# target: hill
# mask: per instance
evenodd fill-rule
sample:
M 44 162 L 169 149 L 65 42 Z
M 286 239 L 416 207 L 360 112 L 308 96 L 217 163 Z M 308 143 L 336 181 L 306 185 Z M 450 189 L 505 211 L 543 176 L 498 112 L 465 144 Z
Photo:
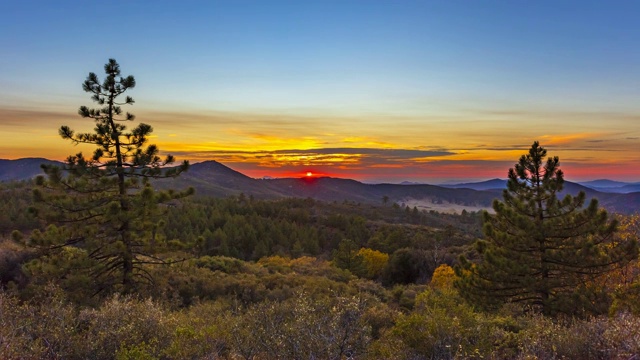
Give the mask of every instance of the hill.
M 495 179 L 487 180 L 487 181 L 467 183 L 452 184 L 442 185 L 441 186 L 449 188 L 466 188 L 476 190 L 490 190 L 499 189 L 501 190 L 507 187 L 506 186 L 507 180 L 503 179 L 499 179 Z
M 501 190 L 505 188 L 505 180 L 495 179 L 482 182 L 438 186 L 422 184 L 366 184 L 355 180 L 325 177 L 313 178 L 253 179 L 216 161 L 207 161 L 191 165 L 189 171 L 176 178 L 157 180 L 156 185 L 161 188 L 183 189 L 192 186 L 198 195 L 221 197 L 243 194 L 262 199 L 274 199 L 286 197 L 309 198 L 325 201 L 346 201 L 360 203 L 380 204 L 386 198 L 390 202 L 429 211 L 447 212 L 474 211 L 490 208 L 493 200 L 501 197 Z M 563 193 L 575 195 L 581 191 L 585 192 L 588 199 L 597 198 L 602 206 L 613 212 L 630 213 L 637 212 L 640 207 L 640 193 L 603 192 L 577 183 L 566 181 Z M 42 173 L 40 163 L 56 163 L 45 159 L 30 158 L 15 160 L 0 160 L 0 180 L 4 181 L 28 179 Z M 622 187 L 632 190 L 633 183 Z
M 193 187 L 199 195 L 222 197 L 244 193 L 246 195 L 264 199 L 282 197 L 285 195 L 264 185 L 269 181 L 251 178 L 241 173 L 231 169 L 216 161 L 206 161 L 191 165 L 188 171 L 175 178 L 157 180 L 155 184 L 161 188 L 183 189 L 189 187 Z
M 498 184 L 505 180 L 496 179 L 480 183 L 457 184 L 461 187 L 426 185 L 390 184 L 365 184 L 354 180 L 327 177 L 313 178 L 252 179 L 213 160 L 192 165 L 189 171 L 178 178 L 159 181 L 162 185 L 177 188 L 192 186 L 196 189 L 197 194 L 217 196 L 237 195 L 241 193 L 259 198 L 277 198 L 286 197 L 309 198 L 325 201 L 345 201 L 365 203 L 381 203 L 386 196 L 390 202 L 416 207 L 420 210 L 432 210 L 443 212 L 477 211 L 483 209 L 490 209 L 493 200 L 501 197 L 501 190 L 505 187 Z M 601 192 L 576 183 L 566 181 L 562 195 L 567 194 L 577 195 L 581 190 L 585 192 L 588 199 L 597 198 L 602 206 L 613 212 L 632 213 L 640 209 L 640 194 L 618 194 Z M 474 190 L 474 188 L 484 188 L 488 190 Z
M 601 179 L 597 180 L 583 182 L 580 182 L 580 184 L 595 190 L 602 192 L 623 194 L 627 193 L 640 192 L 640 182 L 632 183 L 616 181 L 605 179 Z
M 616 189 L 620 191 L 610 191 L 612 192 L 625 193 L 640 192 L 640 183 L 633 183 L 621 187 L 619 188 L 614 188 L 614 190 Z
M 453 189 L 432 185 L 367 184 L 353 180 L 327 177 L 315 178 L 285 178 L 268 180 L 264 179 L 259 180 L 250 178 L 215 161 L 208 161 L 192 165 L 188 172 L 175 179 L 166 179 L 158 181 L 158 185 L 164 188 L 184 188 L 192 185 L 196 190 L 197 194 L 219 196 L 243 194 L 260 198 L 277 198 L 286 197 L 309 198 L 330 202 L 335 201 L 345 201 L 365 203 L 382 203 L 384 197 L 388 197 L 390 202 L 412 204 L 420 209 L 441 211 L 449 207 L 466 206 L 471 209 L 489 208 L 497 193 L 493 192 L 482 192 L 469 189 Z
M 612 188 L 618 188 L 630 184 L 625 182 L 615 181 L 607 179 L 597 179 L 599 180 L 594 180 L 590 181 L 580 182 L 580 184 L 597 190 L 597 189 Z
M 41 158 L 23 158 L 14 160 L 0 159 L 0 181 L 27 180 L 43 174 L 40 164 L 62 164 L 59 162 Z

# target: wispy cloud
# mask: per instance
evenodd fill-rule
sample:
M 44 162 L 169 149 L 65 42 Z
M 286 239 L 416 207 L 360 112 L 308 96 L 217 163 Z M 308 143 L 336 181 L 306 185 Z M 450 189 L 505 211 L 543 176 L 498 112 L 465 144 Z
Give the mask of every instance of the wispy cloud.
M 436 151 L 416 149 L 395 149 L 373 148 L 322 148 L 320 149 L 294 150 L 281 150 L 275 151 L 275 153 L 288 154 L 339 154 L 353 154 L 379 156 L 389 158 L 402 158 L 409 159 L 429 157 L 445 156 L 454 154 L 453 152 L 447 151 Z
M 348 167 L 352 169 L 370 167 L 397 167 L 411 165 L 421 159 L 444 157 L 453 155 L 453 152 L 416 149 L 350 148 L 319 148 L 315 149 L 286 149 L 270 151 L 246 151 L 216 150 L 196 152 L 175 152 L 174 155 L 198 159 L 215 159 L 224 163 L 253 163 L 256 167 L 267 168 L 275 168 L 287 166 L 301 166 L 312 167 L 335 166 Z
M 0 126 L 5 129 L 10 128 L 14 130 L 26 129 L 30 128 L 46 126 L 52 126 L 54 130 L 74 116 L 60 112 L 53 111 L 13 108 L 4 108 L 0 107 Z

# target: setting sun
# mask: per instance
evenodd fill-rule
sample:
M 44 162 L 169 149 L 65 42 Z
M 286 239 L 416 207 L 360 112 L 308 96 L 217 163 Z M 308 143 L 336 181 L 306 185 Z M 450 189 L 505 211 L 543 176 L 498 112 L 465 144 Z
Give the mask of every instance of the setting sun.
M 312 177 L 313 175 L 313 173 L 311 172 L 306 172 L 306 176 L 308 177 Z

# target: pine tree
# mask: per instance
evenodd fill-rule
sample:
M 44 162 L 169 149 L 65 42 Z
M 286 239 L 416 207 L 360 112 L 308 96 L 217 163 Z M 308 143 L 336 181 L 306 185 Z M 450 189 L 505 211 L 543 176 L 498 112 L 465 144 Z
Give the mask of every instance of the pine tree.
M 134 76 L 120 77 L 120 66 L 111 58 L 105 66 L 106 77 L 101 84 L 96 73 L 90 73 L 83 84 L 84 91 L 92 94 L 92 100 L 102 107 L 93 110 L 85 106 L 80 107 L 78 114 L 95 122 L 94 131 L 89 133 L 77 133 L 65 125 L 58 130 L 61 137 L 75 144 L 89 144 L 97 147 L 92 157 L 87 158 L 81 153 L 68 157 L 64 166 L 42 165 L 46 178 L 42 175 L 36 180 L 39 187 L 33 192 L 37 205 L 34 211 L 52 223 L 58 225 L 56 236 L 35 232 L 31 237 L 32 244 L 51 250 L 73 247 L 84 250 L 90 262 L 86 266 L 99 291 L 110 288 L 124 292 L 131 292 L 137 283 L 152 281 L 150 274 L 145 268 L 145 264 L 160 264 L 165 262 L 154 255 L 153 240 L 158 222 L 159 203 L 191 194 L 192 189 L 182 192 L 158 192 L 151 187 L 150 179 L 173 177 L 188 169 L 187 161 L 176 167 L 167 167 L 175 161 L 171 155 L 161 160 L 157 145 L 146 145 L 153 128 L 149 124 L 140 123 L 128 133 L 125 123 L 133 121 L 135 116 L 127 112 L 123 114 L 122 106 L 134 104 L 133 97 L 127 96 L 121 101 L 122 94 L 136 86 Z
M 461 265 L 456 270 L 461 279 L 456 284 L 467 298 L 484 305 L 495 305 L 506 302 L 520 303 L 545 314 L 566 313 L 580 313 L 597 311 L 595 302 L 597 290 L 593 285 L 594 279 L 638 256 L 638 249 L 636 241 L 615 242 L 613 237 L 617 223 L 609 218 L 607 212 L 598 208 L 598 201 L 593 198 L 585 208 L 585 193 L 581 192 L 576 196 L 567 195 L 558 200 L 558 193 L 563 190 L 564 176 L 557 157 L 545 159 L 547 151 L 535 141 L 528 154 L 521 157 L 514 168 L 509 169 L 507 188 L 503 193 L 503 201 L 495 200 L 493 204 L 494 214 L 484 213 L 483 225 L 484 239 L 477 242 L 477 249 L 483 260 L 474 265 L 461 257 Z
M 358 275 L 366 273 L 366 269 L 363 262 L 362 256 L 358 253 L 360 246 L 354 241 L 350 239 L 343 239 L 339 244 L 337 249 L 333 250 L 333 264 L 340 268 L 348 270 L 352 273 Z

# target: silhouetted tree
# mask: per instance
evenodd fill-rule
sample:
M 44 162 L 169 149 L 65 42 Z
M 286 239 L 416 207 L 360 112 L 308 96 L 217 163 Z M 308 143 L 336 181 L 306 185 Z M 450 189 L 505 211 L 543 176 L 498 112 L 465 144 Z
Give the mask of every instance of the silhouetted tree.
M 149 124 L 140 123 L 128 133 L 125 123 L 134 120 L 134 115 L 127 113 L 123 114 L 122 106 L 134 104 L 133 97 L 127 96 L 121 101 L 122 94 L 136 86 L 134 76 L 120 77 L 120 67 L 114 59 L 110 59 L 104 68 L 106 76 L 102 84 L 95 73 L 90 73 L 83 84 L 84 91 L 92 94 L 92 100 L 102 107 L 96 109 L 80 106 L 79 115 L 95 122 L 94 131 L 89 133 L 77 133 L 65 125 L 58 130 L 61 137 L 75 144 L 89 144 L 97 147 L 91 157 L 87 158 L 81 153 L 68 157 L 64 166 L 42 165 L 47 177 L 40 176 L 36 182 L 40 187 L 34 191 L 35 201 L 49 206 L 39 206 L 35 211 L 50 221 L 59 225 L 54 234 L 35 232 L 31 238 L 32 243 L 51 249 L 75 246 L 85 251 L 90 262 L 87 266 L 93 279 L 97 282 L 97 291 L 115 286 L 122 292 L 130 292 L 137 282 L 152 280 L 144 265 L 164 263 L 162 259 L 155 257 L 149 243 L 157 221 L 158 203 L 188 195 L 191 189 L 180 194 L 172 191 L 158 192 L 151 187 L 150 179 L 177 176 L 189 167 L 187 160 L 177 167 L 165 167 L 175 161 L 171 154 L 161 159 L 156 145 L 146 145 L 153 128 Z
M 598 202 L 594 199 L 584 208 L 585 193 L 581 192 L 575 197 L 567 195 L 560 201 L 557 196 L 563 188 L 564 179 L 557 157 L 545 159 L 547 151 L 535 141 L 528 154 L 521 157 L 515 167 L 509 170 L 507 188 L 503 194 L 504 201 L 493 201 L 494 216 L 485 211 L 483 228 L 485 239 L 477 242 L 477 249 L 483 260 L 477 264 L 472 264 L 462 258 L 462 266 L 456 269 L 461 280 L 456 283 L 466 297 L 485 305 L 497 304 L 503 302 L 516 302 L 525 304 L 546 314 L 593 311 L 592 305 L 596 296 L 594 287 L 589 287 L 590 281 L 637 256 L 638 247 L 635 241 L 621 242 L 612 241 L 616 226 L 616 220 L 610 220 L 606 211 L 598 208 Z

